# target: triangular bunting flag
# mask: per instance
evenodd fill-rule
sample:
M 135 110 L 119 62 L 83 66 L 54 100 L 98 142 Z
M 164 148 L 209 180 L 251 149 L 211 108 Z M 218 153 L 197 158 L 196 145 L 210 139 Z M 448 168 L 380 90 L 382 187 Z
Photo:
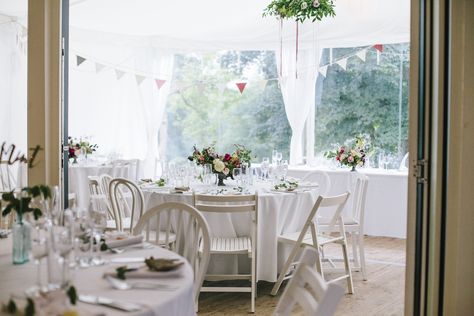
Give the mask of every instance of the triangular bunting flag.
M 115 69 L 116 78 L 119 80 L 122 78 L 125 73 L 126 72 L 120 71 L 122 70 Z
M 143 76 L 136 74 L 135 77 L 136 75 L 136 80 L 138 85 L 140 85 L 146 78 L 147 77 Z
M 166 83 L 166 80 L 160 79 L 155 79 L 156 87 L 157 85 L 158 90 L 160 90 L 162 86 Z
M 227 83 L 217 83 L 216 85 L 217 91 L 218 89 L 219 94 L 223 94 L 227 86 Z
M 356 53 L 356 56 L 360 59 L 365 62 L 366 60 L 366 55 L 367 51 L 364 49 Z
M 347 58 L 342 58 L 344 59 L 341 59 L 336 62 L 342 69 L 346 70 L 347 64 Z
M 319 72 L 322 76 L 326 77 L 328 66 L 326 65 L 324 66 L 319 68 Z
M 77 66 L 81 65 L 82 63 L 86 61 L 86 60 L 87 59 L 82 57 L 78 55 L 77 54 L 76 59 Z
M 258 84 L 259 88 L 263 90 L 265 89 L 268 82 L 268 80 L 262 80 L 258 82 Z
M 100 73 L 105 67 L 105 65 L 97 63 L 95 63 L 95 67 L 96 73 Z
M 376 44 L 373 46 L 377 51 L 382 52 L 383 52 L 383 45 L 381 44 Z
M 245 88 L 247 83 L 243 82 L 238 82 L 240 83 L 236 83 L 236 85 L 238 88 L 241 94 L 242 94 Z

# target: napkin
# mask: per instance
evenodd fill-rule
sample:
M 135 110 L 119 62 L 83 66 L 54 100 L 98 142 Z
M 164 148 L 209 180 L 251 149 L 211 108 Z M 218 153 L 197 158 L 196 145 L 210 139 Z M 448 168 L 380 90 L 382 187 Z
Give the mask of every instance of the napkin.
M 181 264 L 174 269 L 167 271 L 151 271 L 145 266 L 141 266 L 133 271 L 126 272 L 125 276 L 128 280 L 128 278 L 160 278 L 177 277 L 182 275 L 184 268 L 184 264 Z M 108 276 L 117 277 L 116 270 L 112 271 L 108 271 L 104 273 L 104 277 Z M 183 263 L 185 262 L 180 262 Z
M 126 246 L 142 243 L 143 239 L 143 235 L 139 235 L 137 236 L 106 236 L 106 243 L 109 248 L 125 247 Z

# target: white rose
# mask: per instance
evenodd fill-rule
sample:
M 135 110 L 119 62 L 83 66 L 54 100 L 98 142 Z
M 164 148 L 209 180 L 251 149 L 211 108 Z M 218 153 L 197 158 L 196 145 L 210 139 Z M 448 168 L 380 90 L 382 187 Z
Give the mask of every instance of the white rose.
M 320 5 L 319 1 L 317 0 L 315 0 L 313 3 L 313 7 L 318 8 Z
M 213 163 L 214 167 L 214 170 L 218 172 L 222 172 L 224 170 L 225 166 L 225 165 L 222 161 L 218 159 L 214 159 Z
M 301 9 L 304 10 L 307 8 L 307 3 L 305 2 L 304 1 L 301 5 Z

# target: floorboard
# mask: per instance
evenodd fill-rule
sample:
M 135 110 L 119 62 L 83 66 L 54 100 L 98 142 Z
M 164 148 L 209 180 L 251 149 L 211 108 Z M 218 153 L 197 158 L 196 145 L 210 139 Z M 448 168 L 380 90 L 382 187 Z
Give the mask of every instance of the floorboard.
M 363 316 L 370 315 L 403 315 L 404 301 L 405 255 L 405 240 L 385 237 L 365 237 L 368 274 L 368 281 L 363 281 L 360 272 L 353 273 L 355 291 L 353 295 L 346 294 L 339 305 L 336 315 L 340 316 L 345 315 Z M 199 302 L 199 316 L 218 315 L 249 315 L 250 301 L 250 293 L 202 293 Z M 269 294 L 274 283 L 264 282 L 258 282 L 258 297 L 256 301 L 256 315 L 271 315 L 279 299 L 279 295 L 274 297 Z M 330 248 L 326 250 L 326 256 L 335 256 L 339 248 Z M 238 281 L 224 282 L 225 285 L 237 285 Z M 304 315 L 301 311 L 297 309 L 293 315 Z M 345 286 L 345 281 L 341 281 L 341 285 Z M 328 273 L 328 278 L 332 277 Z M 280 295 L 284 287 L 279 292 Z

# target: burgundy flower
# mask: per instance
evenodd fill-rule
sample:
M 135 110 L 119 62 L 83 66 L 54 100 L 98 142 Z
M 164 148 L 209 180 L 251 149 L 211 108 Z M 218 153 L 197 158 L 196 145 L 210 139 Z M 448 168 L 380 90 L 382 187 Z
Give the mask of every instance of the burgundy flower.
M 231 159 L 231 155 L 227 153 L 226 153 L 224 157 L 224 161 L 229 161 Z

